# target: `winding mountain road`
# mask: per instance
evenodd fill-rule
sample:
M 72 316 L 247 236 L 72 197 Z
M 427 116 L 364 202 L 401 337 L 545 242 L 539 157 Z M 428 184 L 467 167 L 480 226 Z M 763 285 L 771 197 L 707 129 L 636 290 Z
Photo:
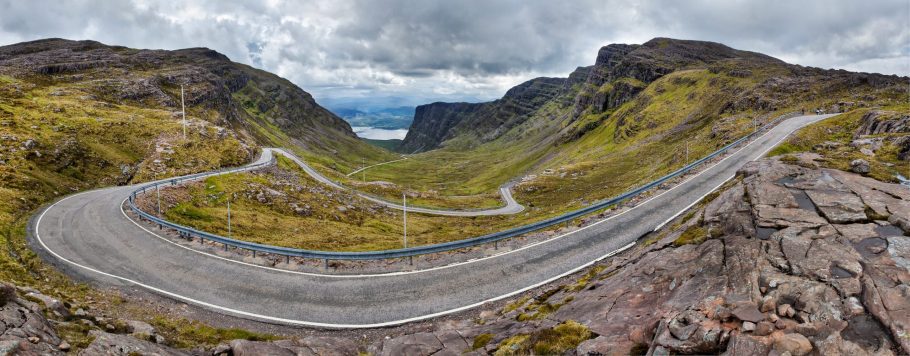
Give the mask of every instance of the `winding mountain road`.
M 732 177 L 746 162 L 759 158 L 798 128 L 832 115 L 794 117 L 786 120 L 724 159 L 673 188 L 649 199 L 631 209 L 564 235 L 498 255 L 443 267 L 379 275 L 349 276 L 332 276 L 286 271 L 240 263 L 200 252 L 159 237 L 128 219 L 120 206 L 135 187 L 114 187 L 84 192 L 66 197 L 39 212 L 29 224 L 29 242 L 46 260 L 70 275 L 105 285 L 142 287 L 167 296 L 223 313 L 270 322 L 333 328 L 379 327 L 428 318 L 462 310 L 519 293 L 578 271 L 633 244 L 639 237 L 659 227 L 691 206 Z
M 524 207 L 515 200 L 511 193 L 511 188 L 514 184 L 510 183 L 500 187 L 500 193 L 506 205 L 495 209 L 471 210 L 457 210 L 435 209 L 409 206 L 407 211 L 433 215 L 468 217 L 475 216 L 482 216 L 505 215 L 515 214 L 523 211 Z M 279 148 L 271 148 L 269 149 L 281 154 L 289 158 L 299 165 L 306 173 L 316 180 L 337 189 L 346 190 L 350 189 L 326 177 L 311 167 L 304 161 L 289 151 Z M 401 204 L 390 202 L 355 190 L 351 191 L 364 199 L 398 210 L 404 210 Z

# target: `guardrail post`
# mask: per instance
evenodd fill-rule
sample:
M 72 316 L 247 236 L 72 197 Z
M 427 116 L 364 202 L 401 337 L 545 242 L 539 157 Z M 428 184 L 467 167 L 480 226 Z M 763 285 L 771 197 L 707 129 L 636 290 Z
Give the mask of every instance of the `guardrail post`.
M 413 265 L 413 256 L 409 256 L 409 265 Z
M 286 264 L 290 264 L 290 255 L 286 255 Z
M 251 250 L 252 252 L 252 257 L 255 258 L 256 258 L 256 250 Z
M 496 241 L 494 241 L 494 250 L 498 250 L 498 240 Z
M 327 259 L 323 259 L 324 265 L 324 270 L 328 270 L 328 259 L 326 258 Z

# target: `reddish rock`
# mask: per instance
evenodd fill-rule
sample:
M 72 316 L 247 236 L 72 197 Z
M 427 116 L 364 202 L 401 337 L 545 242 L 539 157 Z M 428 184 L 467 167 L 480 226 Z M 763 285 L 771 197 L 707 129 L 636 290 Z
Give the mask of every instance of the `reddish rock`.
M 800 334 L 792 333 L 790 334 L 786 334 L 780 335 L 774 339 L 773 349 L 780 354 L 788 353 L 794 356 L 802 356 L 807 354 L 813 350 L 813 347 L 810 341 L 804 336 Z
M 748 321 L 754 323 L 761 321 L 765 318 L 764 314 L 759 311 L 753 304 L 745 304 L 740 306 L 733 310 L 733 315 L 739 319 L 743 321 Z

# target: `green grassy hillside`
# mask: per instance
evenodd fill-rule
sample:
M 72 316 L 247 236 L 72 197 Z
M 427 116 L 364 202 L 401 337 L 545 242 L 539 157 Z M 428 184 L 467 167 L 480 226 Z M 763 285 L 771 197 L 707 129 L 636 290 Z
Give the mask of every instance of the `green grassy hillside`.
M 380 147 L 389 151 L 397 151 L 402 141 L 403 140 L 397 139 L 389 139 L 385 140 L 373 139 L 363 139 L 363 141 L 375 146 Z
M 491 141 L 477 145 L 465 145 L 461 142 L 475 142 L 484 132 L 469 134 L 464 141 L 457 134 L 441 144 L 442 148 L 412 155 L 409 160 L 370 169 L 368 174 L 374 179 L 396 183 L 399 189 L 433 191 L 440 197 L 473 195 L 495 198 L 497 186 L 524 176 L 526 181 L 517 187 L 518 202 L 549 211 L 578 207 L 653 179 L 684 165 L 687 141 L 691 161 L 751 132 L 753 124 L 760 125 L 786 113 L 822 108 L 831 111 L 887 105 L 907 98 L 906 78 L 795 66 L 757 53 L 734 50 L 717 43 L 656 39 L 642 45 L 610 45 L 603 48 L 593 69 L 579 68 L 587 77 L 581 82 L 574 73 L 566 82 L 561 92 L 518 121 L 510 120 L 506 131 Z M 394 188 L 385 193 L 391 197 L 399 194 Z
M 326 167 L 354 167 L 364 157 L 370 162 L 381 162 L 398 156 L 360 141 L 345 122 L 316 104 L 309 94 L 287 81 L 272 74 L 229 61 L 225 56 L 204 48 L 175 51 L 141 50 L 105 45 L 96 42 L 50 39 L 0 47 L 0 222 L 0 281 L 38 288 L 45 293 L 89 308 L 111 307 L 118 312 L 143 314 L 145 306 L 127 305 L 113 291 L 100 292 L 72 281 L 44 263 L 26 244 L 25 227 L 38 208 L 63 196 L 93 188 L 134 183 L 247 163 L 258 155 L 260 146 L 277 145 L 291 148 Z M 187 129 L 185 139 L 180 113 L 180 84 L 186 92 Z M 191 338 L 194 330 L 172 328 L 174 339 Z M 170 328 L 162 321 L 138 315 L 164 329 Z M 199 330 L 216 333 L 199 325 Z

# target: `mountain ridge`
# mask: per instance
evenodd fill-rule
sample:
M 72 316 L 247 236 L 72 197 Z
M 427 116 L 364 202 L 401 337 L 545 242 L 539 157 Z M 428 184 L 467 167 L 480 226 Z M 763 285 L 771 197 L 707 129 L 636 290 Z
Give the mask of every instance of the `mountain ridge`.
M 741 76 L 751 76 L 751 69 L 761 70 L 761 67 L 785 68 L 795 73 L 804 67 L 788 64 L 778 59 L 760 53 L 735 49 L 719 43 L 705 41 L 683 40 L 658 37 L 641 44 L 612 44 L 601 47 L 593 65 L 579 67 L 565 78 L 552 78 L 563 81 L 562 91 L 556 96 L 561 97 L 563 102 L 571 102 L 572 107 L 567 123 L 561 132 L 563 142 L 575 139 L 586 131 L 582 122 L 580 126 L 574 123 L 582 120 L 586 114 L 600 115 L 616 109 L 631 100 L 651 83 L 664 76 L 681 70 L 708 67 Z M 504 119 L 487 120 L 474 117 L 479 114 L 471 110 L 457 112 L 466 107 L 466 103 L 451 103 L 449 115 L 442 115 L 440 108 L 447 104 L 438 102 L 429 105 L 437 108 L 415 112 L 415 119 L 408 136 L 400 146 L 410 152 L 419 152 L 451 145 L 460 149 L 471 148 L 500 136 L 527 117 L 527 113 Z M 482 112 L 496 112 L 502 101 L 510 97 L 510 92 L 541 78 L 534 78 L 511 89 L 502 98 L 490 102 L 470 104 L 479 107 L 489 107 Z M 474 140 L 468 144 L 459 143 L 456 137 L 469 135 L 486 137 L 480 130 L 492 132 L 486 139 Z M 522 106 L 529 97 L 518 99 L 517 105 Z M 552 100 L 553 96 L 533 99 Z M 542 105 L 534 105 L 533 110 L 539 109 Z M 869 73 L 868 76 L 887 76 Z M 458 128 L 462 121 L 472 124 L 465 124 Z M 866 73 L 854 73 L 860 77 Z
M 0 47 L 0 65 L 4 74 L 25 77 L 49 76 L 71 81 L 94 79 L 110 85 L 90 86 L 86 88 L 99 97 L 117 102 L 134 101 L 179 110 L 179 84 L 186 86 L 186 103 L 189 111 L 197 106 L 219 112 L 224 124 L 228 124 L 250 138 L 263 143 L 275 144 L 273 134 L 262 127 L 273 125 L 291 136 L 293 142 L 309 149 L 330 151 L 334 141 L 355 142 L 356 136 L 346 122 L 317 103 L 309 93 L 283 78 L 256 68 L 232 61 L 225 55 L 204 47 L 169 50 L 133 49 L 121 46 L 110 46 L 91 40 L 78 41 L 54 38 L 26 42 Z

